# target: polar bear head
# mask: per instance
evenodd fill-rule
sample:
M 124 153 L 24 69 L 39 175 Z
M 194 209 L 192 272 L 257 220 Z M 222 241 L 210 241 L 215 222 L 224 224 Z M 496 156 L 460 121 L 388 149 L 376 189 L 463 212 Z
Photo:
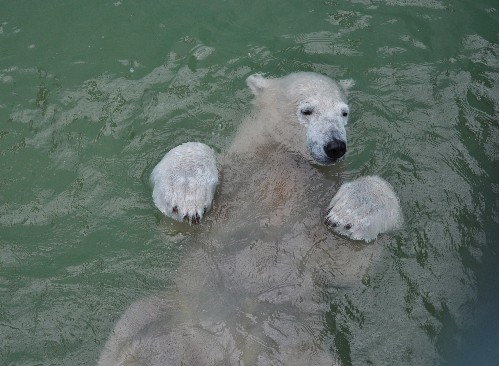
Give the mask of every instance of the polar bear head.
M 346 101 L 346 92 L 352 82 L 337 83 L 328 77 L 312 72 L 291 73 L 283 78 L 269 79 L 259 74 L 250 75 L 247 79 L 247 84 L 255 96 L 256 114 L 256 120 L 264 124 L 265 130 L 270 137 L 290 150 L 298 152 L 305 157 L 323 165 L 331 164 L 344 155 L 347 147 L 347 140 L 345 127 L 348 121 L 349 107 Z

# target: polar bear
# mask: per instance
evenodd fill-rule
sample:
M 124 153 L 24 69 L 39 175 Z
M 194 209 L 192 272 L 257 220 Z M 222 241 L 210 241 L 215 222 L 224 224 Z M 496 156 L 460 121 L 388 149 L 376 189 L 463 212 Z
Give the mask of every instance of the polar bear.
M 174 288 L 164 294 L 140 300 L 130 307 L 117 324 L 100 357 L 99 365 L 340 365 L 333 351 L 333 342 L 325 324 L 329 303 L 328 287 L 360 278 L 379 247 L 360 243 L 374 240 L 380 234 L 400 226 L 402 217 L 399 201 L 390 184 L 376 176 L 367 176 L 342 185 L 331 200 L 327 197 L 341 171 L 335 163 L 347 152 L 346 126 L 350 112 L 346 97 L 351 83 L 334 81 L 326 76 L 309 72 L 300 72 L 273 79 L 257 74 L 247 77 L 247 85 L 255 97 L 253 111 L 242 124 L 229 149 L 217 158 L 215 152 L 205 144 L 194 142 L 185 143 L 170 150 L 151 172 L 153 202 L 164 215 L 178 221 L 199 225 L 204 233 L 196 232 L 189 253 L 180 265 Z
M 314 164 L 331 165 L 345 154 L 347 144 L 346 129 L 349 113 L 346 94 L 350 81 L 343 82 L 341 86 L 325 76 L 308 72 L 300 72 L 278 79 L 267 79 L 257 73 L 248 77 L 247 84 L 255 96 L 255 114 L 243 124 L 229 151 L 230 156 L 264 154 L 260 150 L 275 146 L 286 153 L 297 154 Z M 165 215 L 177 220 L 198 223 L 211 206 L 218 181 L 218 173 L 215 154 L 207 145 L 191 142 L 179 146 L 171 150 L 154 169 L 151 175 L 154 203 Z M 393 229 L 400 223 L 400 213 L 399 202 L 390 185 L 380 177 L 370 176 L 343 185 L 330 203 L 325 221 L 339 233 L 353 239 L 371 241 L 380 233 Z

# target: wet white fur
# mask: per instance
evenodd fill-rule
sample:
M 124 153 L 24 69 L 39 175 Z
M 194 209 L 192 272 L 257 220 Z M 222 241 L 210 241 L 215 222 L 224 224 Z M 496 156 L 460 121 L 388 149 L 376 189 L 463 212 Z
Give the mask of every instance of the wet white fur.
M 401 225 L 402 221 L 402 216 L 399 201 L 390 184 L 378 176 L 367 176 L 342 185 L 329 204 L 326 220 L 333 228 L 336 232 L 356 240 L 372 241 L 381 233 L 389 231 Z
M 331 163 L 325 155 L 323 148 L 327 141 L 333 137 L 346 141 L 346 132 L 345 127 L 348 121 L 348 116 L 344 117 L 343 112 L 350 112 L 346 99 L 347 90 L 326 76 L 309 72 L 293 73 L 279 79 L 266 79 L 260 74 L 251 75 L 247 79 L 247 84 L 255 96 L 254 105 L 254 115 L 244 122 L 233 143 L 230 151 L 238 153 L 242 152 L 253 153 L 256 145 L 263 145 L 269 143 L 277 143 L 284 146 L 288 151 L 301 154 L 304 158 L 323 164 Z M 299 112 L 305 108 L 311 108 L 314 112 L 309 116 L 304 116 Z M 346 81 L 341 84 L 347 86 L 353 85 L 353 81 Z
M 188 142 L 174 148 L 168 152 L 152 171 L 150 179 L 153 187 L 153 200 L 158 209 L 167 216 L 176 220 L 194 222 L 201 219 L 211 207 L 218 181 L 218 173 L 215 155 L 212 149 L 204 144 L 196 142 Z

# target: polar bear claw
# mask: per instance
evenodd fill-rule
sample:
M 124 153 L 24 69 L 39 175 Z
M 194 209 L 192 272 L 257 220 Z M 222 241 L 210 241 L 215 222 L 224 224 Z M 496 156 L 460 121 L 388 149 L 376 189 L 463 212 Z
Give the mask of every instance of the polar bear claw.
M 373 241 L 379 234 L 391 230 L 400 226 L 402 218 L 399 201 L 390 184 L 378 176 L 366 176 L 342 185 L 329 204 L 325 220 L 326 225 L 330 226 L 335 232 L 355 240 Z
M 218 181 L 218 171 L 214 151 L 206 145 L 198 142 L 189 142 L 178 146 L 169 151 L 157 165 L 151 173 L 151 183 L 153 187 L 153 201 L 160 211 L 168 217 L 191 224 L 198 224 L 204 215 L 211 207 Z

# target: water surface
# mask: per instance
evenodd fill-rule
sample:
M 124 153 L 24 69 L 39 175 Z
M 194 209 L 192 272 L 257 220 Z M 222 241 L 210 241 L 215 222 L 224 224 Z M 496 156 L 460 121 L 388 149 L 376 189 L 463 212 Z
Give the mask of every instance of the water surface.
M 210 2 L 180 1 L 136 3 L 123 0 L 74 2 L 0 1 L 0 288 L 0 365 L 93 365 L 114 324 L 133 301 L 168 288 L 195 232 L 164 220 L 153 205 L 147 176 L 168 149 L 187 141 L 201 141 L 221 151 L 227 147 L 243 115 L 249 111 L 250 94 L 243 80 L 255 71 L 276 77 L 295 71 L 316 71 L 337 79 L 350 78 L 357 82 L 350 96 L 349 150 L 342 164 L 341 181 L 378 173 L 392 184 L 401 198 L 406 227 L 373 245 L 382 245 L 381 254 L 360 282 L 328 288 L 330 303 L 326 324 L 332 352 L 346 365 L 443 365 L 493 364 L 498 358 L 499 265 L 497 248 L 499 105 L 499 10 L 495 1 L 381 0 Z

